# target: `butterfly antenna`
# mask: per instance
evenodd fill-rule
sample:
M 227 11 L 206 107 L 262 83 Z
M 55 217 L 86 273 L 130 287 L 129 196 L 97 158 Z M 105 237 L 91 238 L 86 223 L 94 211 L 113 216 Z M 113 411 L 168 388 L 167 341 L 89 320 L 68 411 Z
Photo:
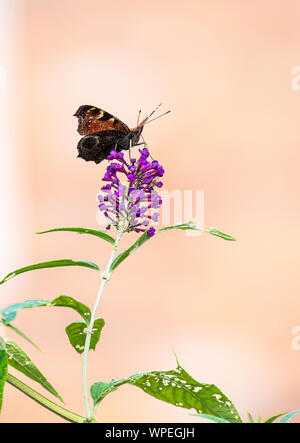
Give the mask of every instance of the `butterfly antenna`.
M 137 120 L 137 128 L 139 125 L 139 121 L 141 113 L 141 110 L 139 110 Z
M 160 103 L 145 119 L 137 126 L 141 126 L 145 124 L 148 120 L 157 110 L 162 104 L 163 103 Z
M 170 110 L 156 117 L 149 121 L 148 120 L 143 124 L 145 125 L 163 116 L 171 112 Z

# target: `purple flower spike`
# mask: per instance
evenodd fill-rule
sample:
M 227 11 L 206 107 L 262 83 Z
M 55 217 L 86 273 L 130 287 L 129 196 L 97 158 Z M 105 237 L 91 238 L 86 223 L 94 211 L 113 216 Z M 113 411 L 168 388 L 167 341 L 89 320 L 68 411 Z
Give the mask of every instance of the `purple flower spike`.
M 132 159 L 127 163 L 122 152 L 112 150 L 108 158 L 110 163 L 102 180 L 108 183 L 100 188 L 103 193 L 98 196 L 99 203 L 99 208 L 104 214 L 108 221 L 108 225 L 106 229 L 110 229 L 111 225 L 118 229 L 122 227 L 123 231 L 147 232 L 148 237 L 154 236 L 155 232 L 154 226 L 149 228 L 150 221 L 158 222 L 159 216 L 159 212 L 152 213 L 152 209 L 158 209 L 163 202 L 155 188 L 161 188 L 163 183 L 157 180 L 164 175 L 164 169 L 155 159 L 151 163 L 148 161 L 149 153 L 148 149 L 144 148 L 139 150 L 141 156 L 137 159 Z

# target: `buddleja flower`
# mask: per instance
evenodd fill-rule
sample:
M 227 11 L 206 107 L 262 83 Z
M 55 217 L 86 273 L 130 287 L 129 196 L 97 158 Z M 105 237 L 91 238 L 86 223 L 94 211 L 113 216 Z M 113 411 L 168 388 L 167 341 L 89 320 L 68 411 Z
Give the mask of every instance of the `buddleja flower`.
M 111 225 L 126 232 L 134 231 L 139 232 L 147 231 L 148 236 L 154 235 L 155 231 L 154 227 L 149 227 L 152 221 L 157 222 L 159 218 L 159 213 L 157 211 L 162 203 L 162 199 L 155 188 L 161 188 L 163 184 L 160 179 L 164 174 L 164 168 L 155 160 L 150 162 L 148 159 L 149 155 L 149 151 L 145 148 L 139 150 L 140 154 L 139 159 L 130 159 L 128 163 L 125 159 L 123 152 L 118 152 L 113 149 L 108 157 L 110 163 L 102 180 L 108 183 L 101 188 L 102 194 L 98 196 L 99 202 L 99 209 L 103 212 L 109 223 L 106 229 L 110 229 Z

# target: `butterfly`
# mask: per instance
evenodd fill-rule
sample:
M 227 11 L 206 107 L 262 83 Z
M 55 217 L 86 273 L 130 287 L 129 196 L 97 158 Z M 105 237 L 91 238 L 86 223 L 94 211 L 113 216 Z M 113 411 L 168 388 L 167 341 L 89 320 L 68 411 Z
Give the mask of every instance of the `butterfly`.
M 97 164 L 106 159 L 113 148 L 118 151 L 127 150 L 134 146 L 145 144 L 145 142 L 139 143 L 144 125 L 168 113 L 169 111 L 149 121 L 149 119 L 154 113 L 158 109 L 159 105 L 139 124 L 140 111 L 138 117 L 137 126 L 131 129 L 124 123 L 116 117 L 109 113 L 97 107 L 89 105 L 81 105 L 75 113 L 74 116 L 78 118 L 78 126 L 77 130 L 82 137 L 77 145 L 78 157 L 88 161 L 93 161 Z

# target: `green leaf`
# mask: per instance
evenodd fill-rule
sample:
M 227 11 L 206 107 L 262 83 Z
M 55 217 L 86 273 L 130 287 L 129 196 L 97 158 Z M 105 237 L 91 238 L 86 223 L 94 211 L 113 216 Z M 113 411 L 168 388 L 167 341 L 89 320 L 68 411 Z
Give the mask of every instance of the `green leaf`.
M 208 419 L 214 422 L 219 423 L 229 423 L 231 422 L 223 418 L 214 416 L 209 414 L 190 414 L 193 416 L 205 419 Z
M 8 306 L 0 311 L 3 317 L 5 322 L 8 323 L 12 322 L 16 317 L 17 312 L 21 309 L 28 308 L 32 308 L 38 306 L 43 306 L 47 305 L 51 302 L 50 301 L 44 300 L 27 300 L 21 303 L 16 303 Z
M 146 231 L 127 249 L 118 255 L 111 265 L 110 272 L 113 272 L 121 263 L 123 261 L 130 255 L 151 238 L 147 235 L 147 231 Z
M 79 302 L 73 298 L 65 295 L 62 295 L 58 297 L 51 301 L 50 305 L 53 306 L 68 307 L 73 309 L 85 320 L 86 324 L 89 324 L 91 316 L 91 313 L 90 308 L 83 304 L 83 303 Z
M 35 381 L 45 388 L 49 392 L 51 393 L 62 401 L 63 401 L 61 397 L 53 387 L 34 364 L 27 354 L 12 340 L 6 340 L 6 350 L 8 357 L 8 364 L 10 365 L 31 379 Z
M 86 331 L 87 324 L 83 321 L 77 321 L 68 325 L 65 329 L 71 344 L 78 353 L 82 354 L 84 350 L 85 341 L 86 337 Z M 105 324 L 104 319 L 100 318 L 95 320 L 93 327 L 91 336 L 90 349 L 95 350 L 97 344 L 100 338 L 101 332 Z
M 18 311 L 25 308 L 30 308 L 44 306 L 53 306 L 68 307 L 73 309 L 80 314 L 85 321 L 87 325 L 89 324 L 91 313 L 90 309 L 85 305 L 79 302 L 73 298 L 65 295 L 62 295 L 51 301 L 47 300 L 28 300 L 21 303 L 17 303 L 10 305 L 2 310 L 3 319 L 0 318 L 0 323 L 13 330 L 33 345 L 40 350 L 39 347 L 22 332 L 10 323 L 15 319 Z
M 291 412 L 290 412 L 281 418 L 278 422 L 279 423 L 289 423 L 292 418 L 296 416 L 296 415 L 300 413 L 300 409 L 296 410 L 295 410 Z
M 39 350 L 41 351 L 41 349 L 30 339 L 21 331 L 17 328 L 13 326 L 9 323 L 5 322 L 4 320 L 0 319 L 0 323 L 2 324 L 6 327 L 12 330 L 16 333 L 21 336 Z
M 272 423 L 279 417 L 287 413 L 285 412 L 286 413 L 281 413 L 273 416 L 268 419 L 265 421 L 263 422 L 266 423 Z
M 188 222 L 169 226 L 162 228 L 158 230 L 158 233 L 161 232 L 167 231 L 172 229 L 189 230 L 196 230 L 205 232 L 215 236 L 217 236 L 226 240 L 230 241 L 234 241 L 237 240 L 233 237 L 220 231 L 215 228 L 211 228 L 207 230 L 200 227 L 196 225 L 191 221 Z
M 170 225 L 159 229 L 158 232 L 162 232 L 167 231 L 174 229 L 187 230 L 195 230 L 204 231 L 204 229 L 198 227 L 190 221 L 191 222 L 182 223 L 174 225 Z
M 64 228 L 57 228 L 44 231 L 35 233 L 38 234 L 42 234 L 54 232 L 59 231 L 66 231 L 75 232 L 81 234 L 89 234 L 97 237 L 107 241 L 112 244 L 116 243 L 115 242 L 114 238 L 107 234 L 106 231 L 101 230 L 97 230 L 85 228 L 75 227 L 66 227 Z
M 0 339 L 0 411 L 1 413 L 2 404 L 3 400 L 4 388 L 7 376 L 7 369 L 8 363 L 7 354 L 5 348 L 5 343 L 1 336 Z
M 231 401 L 213 384 L 206 384 L 200 383 L 192 378 L 182 367 L 178 366 L 176 370 L 166 371 L 156 371 L 137 375 L 130 378 L 129 382 L 134 385 L 144 390 L 144 392 L 161 400 L 186 409 L 195 409 L 197 413 L 204 413 L 218 417 L 224 418 L 230 422 L 241 422 L 239 415 Z
M 233 237 L 220 231 L 215 228 L 211 228 L 208 230 L 206 230 L 204 231 L 212 235 L 217 236 L 224 239 L 224 240 L 231 241 L 235 241 L 237 240 Z
M 65 295 L 62 295 L 51 301 L 47 300 L 27 300 L 23 302 L 10 305 L 2 310 L 0 312 L 3 316 L 4 320 L 3 323 L 11 323 L 16 317 L 17 312 L 22 309 L 26 308 L 30 308 L 42 306 L 51 306 L 68 307 L 73 309 L 81 315 L 88 325 L 91 315 L 90 309 L 84 304 L 79 302 L 73 298 Z
M 123 384 L 128 383 L 133 385 L 141 389 L 146 393 L 158 399 L 182 408 L 191 409 L 195 409 L 198 414 L 206 414 L 235 423 L 241 422 L 238 412 L 230 400 L 213 384 L 206 384 L 200 383 L 194 379 L 179 365 L 176 370 L 164 371 L 154 371 L 134 375 L 126 379 L 114 380 L 110 383 L 106 384 L 101 383 L 100 385 L 94 384 L 91 388 L 91 394 L 94 400 L 95 407 L 107 394 Z
M 255 422 L 250 412 L 248 412 L 248 416 L 250 424 L 251 423 L 255 423 Z
M 206 232 L 213 235 L 224 239 L 230 241 L 235 241 L 235 238 L 218 230 L 214 228 L 210 228 L 208 231 L 197 226 L 192 222 L 190 222 L 167 226 L 158 230 L 157 234 L 158 233 L 174 229 L 187 230 L 196 230 Z M 130 255 L 134 252 L 147 241 L 153 237 L 149 237 L 145 231 L 130 247 L 118 255 L 111 265 L 110 272 L 112 272 Z
M 6 275 L 6 276 L 0 283 L 1 284 L 14 277 L 25 272 L 39 269 L 56 267 L 69 266 L 81 266 L 90 268 L 95 270 L 100 271 L 100 268 L 94 263 L 86 261 L 81 261 L 69 259 L 62 259 L 58 260 L 54 260 L 35 264 L 18 269 Z
M 74 309 L 82 317 L 88 326 L 91 317 L 91 313 L 90 308 L 83 304 L 79 302 L 73 298 L 66 295 L 62 295 L 51 301 L 47 300 L 26 300 L 21 303 L 16 303 L 5 308 L 0 311 L 3 315 L 3 319 L 0 318 L 0 323 L 9 328 L 21 336 L 35 347 L 40 350 L 40 348 L 22 332 L 10 323 L 15 319 L 18 311 L 22 309 L 28 308 L 32 308 L 40 306 L 58 306 L 70 308 Z

